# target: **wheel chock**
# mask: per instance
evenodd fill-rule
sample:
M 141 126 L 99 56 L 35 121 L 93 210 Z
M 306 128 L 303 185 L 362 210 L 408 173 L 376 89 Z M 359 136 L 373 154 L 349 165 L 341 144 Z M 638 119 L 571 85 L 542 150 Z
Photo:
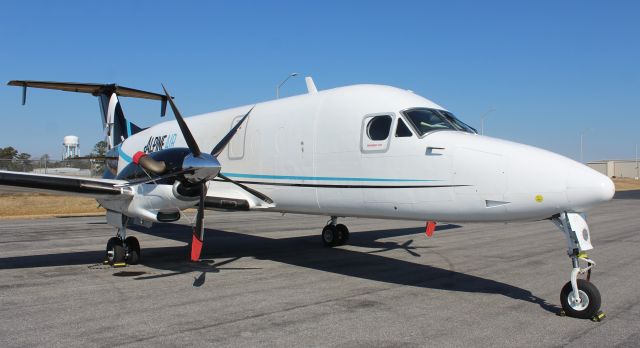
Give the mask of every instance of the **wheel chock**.
M 600 322 L 606 318 L 606 314 L 604 312 L 600 311 L 595 315 L 595 316 L 591 318 L 591 321 L 596 322 Z
M 124 262 L 120 263 L 116 263 L 112 266 L 110 266 L 116 268 L 119 267 L 125 267 L 128 265 Z M 101 264 L 105 265 L 109 265 L 109 262 L 106 260 Z
M 560 309 L 557 314 L 557 315 L 561 317 L 565 317 L 566 316 L 566 312 L 562 309 Z

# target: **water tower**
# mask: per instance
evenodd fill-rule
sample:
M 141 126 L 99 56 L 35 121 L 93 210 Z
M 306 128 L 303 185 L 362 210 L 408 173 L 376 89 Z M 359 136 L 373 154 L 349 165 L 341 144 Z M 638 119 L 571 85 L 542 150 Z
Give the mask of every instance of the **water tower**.
M 63 140 L 64 151 L 63 156 L 63 160 L 66 159 L 75 157 L 80 156 L 79 145 L 79 138 L 76 136 L 70 135 L 64 137 Z

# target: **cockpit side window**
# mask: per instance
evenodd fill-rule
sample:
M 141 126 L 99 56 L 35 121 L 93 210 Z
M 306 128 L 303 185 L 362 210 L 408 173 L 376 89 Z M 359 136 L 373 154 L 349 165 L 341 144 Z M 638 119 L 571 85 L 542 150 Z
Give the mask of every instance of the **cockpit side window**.
M 395 133 L 395 137 L 411 137 L 412 133 L 408 127 L 405 123 L 401 118 L 398 118 L 398 121 Z

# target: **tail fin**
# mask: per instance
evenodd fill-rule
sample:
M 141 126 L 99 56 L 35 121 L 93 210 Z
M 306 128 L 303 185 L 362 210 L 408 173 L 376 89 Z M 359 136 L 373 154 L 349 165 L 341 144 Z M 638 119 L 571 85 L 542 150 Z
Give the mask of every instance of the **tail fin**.
M 103 119 L 103 125 L 105 129 L 107 141 L 109 148 L 113 148 L 132 135 L 140 132 L 142 128 L 134 124 L 126 119 L 122 108 L 116 93 L 112 93 L 111 95 L 105 94 L 98 95 Z
M 130 122 L 126 119 L 118 98 L 118 96 L 157 100 L 162 101 L 161 110 L 161 116 L 165 115 L 167 98 L 164 94 L 160 94 L 119 86 L 115 84 L 92 84 L 57 82 L 33 81 L 23 81 L 13 80 L 7 84 L 11 86 L 18 86 L 23 87 L 22 104 L 26 104 L 26 93 L 27 87 L 60 90 L 69 92 L 88 93 L 99 98 L 99 104 L 101 109 L 103 125 L 105 129 L 109 149 L 113 148 L 130 136 L 141 131 L 142 128 Z

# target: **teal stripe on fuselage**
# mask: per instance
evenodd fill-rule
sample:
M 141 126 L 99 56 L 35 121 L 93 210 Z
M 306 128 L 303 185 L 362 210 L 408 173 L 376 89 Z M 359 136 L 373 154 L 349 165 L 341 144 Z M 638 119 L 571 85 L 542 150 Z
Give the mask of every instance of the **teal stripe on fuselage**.
M 223 173 L 221 174 L 232 178 L 255 179 L 285 180 L 321 181 L 335 181 L 370 182 L 425 182 L 442 181 L 440 180 L 405 179 L 387 178 L 372 178 L 350 177 L 327 177 L 305 176 L 268 175 L 255 174 L 233 173 Z
M 222 174 L 231 178 L 252 179 L 279 180 L 290 180 L 313 181 L 330 181 L 353 182 L 428 182 L 443 181 L 441 180 L 405 179 L 389 178 L 373 178 L 351 177 L 328 177 L 306 176 L 269 175 L 238 173 L 229 173 L 223 172 Z M 119 147 L 118 149 L 120 157 L 127 162 L 132 162 L 132 158 L 129 156 Z
M 128 162 L 132 162 L 132 158 L 125 153 L 122 149 L 120 145 L 118 148 L 119 157 L 120 156 L 124 161 Z

